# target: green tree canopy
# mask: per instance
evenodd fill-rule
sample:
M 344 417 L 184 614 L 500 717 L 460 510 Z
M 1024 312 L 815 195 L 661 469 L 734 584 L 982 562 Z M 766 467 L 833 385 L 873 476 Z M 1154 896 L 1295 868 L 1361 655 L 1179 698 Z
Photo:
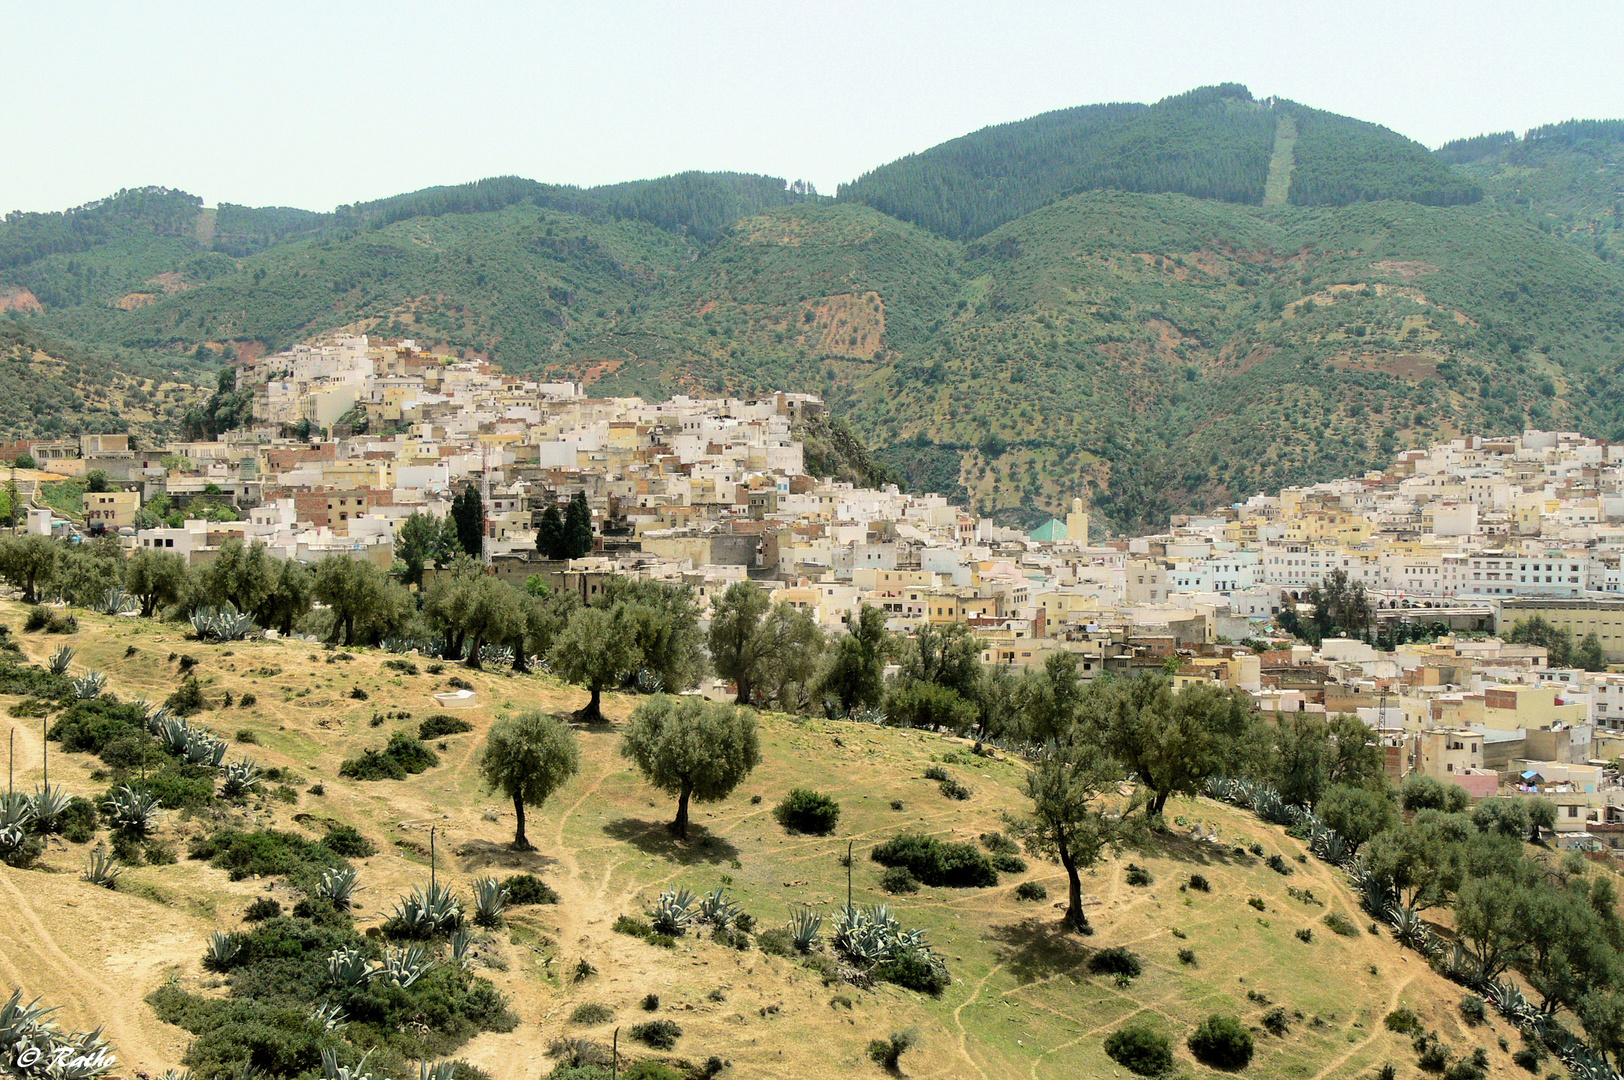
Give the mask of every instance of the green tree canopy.
M 531 710 L 495 722 L 490 729 L 479 762 L 479 769 L 488 787 L 500 791 L 513 800 L 516 819 L 514 847 L 520 850 L 532 849 L 526 834 L 526 806 L 538 807 L 579 770 L 579 754 L 576 736 L 568 726 L 556 718 Z
M 895 652 L 895 642 L 885 625 L 884 611 L 865 603 L 856 614 L 847 614 L 845 621 L 846 633 L 836 639 L 827 654 L 828 660 L 818 680 L 818 691 L 826 703 L 826 708 L 845 716 L 857 707 L 876 707 L 881 703 L 884 692 L 884 665 Z
M 710 702 L 696 696 L 674 697 L 662 694 L 637 706 L 619 748 L 622 756 L 632 761 L 649 782 L 678 799 L 677 814 L 670 828 L 685 840 L 688 834 L 690 798 L 709 803 L 726 798 L 761 761 L 755 714 L 738 707 Z
M 179 602 L 188 590 L 189 569 L 183 556 L 167 551 L 139 547 L 134 550 L 127 560 L 125 570 L 125 588 L 140 603 L 140 616 L 150 619 L 160 608 Z
M 1112 680 L 1088 692 L 1082 708 L 1087 723 L 1099 731 L 1106 750 L 1132 773 L 1149 796 L 1149 813 L 1160 815 L 1170 794 L 1196 796 L 1208 777 L 1233 772 L 1251 720 L 1249 703 L 1244 696 L 1209 683 L 1192 683 L 1175 694 L 1164 678 L 1148 674 L 1129 680 Z
M 590 692 L 589 704 L 579 712 L 583 722 L 601 722 L 601 692 L 619 684 L 642 660 L 625 617 L 625 606 L 618 606 L 613 612 L 596 607 L 583 607 L 573 612 L 564 628 L 555 638 L 548 656 L 552 671 L 565 680 L 582 686 Z

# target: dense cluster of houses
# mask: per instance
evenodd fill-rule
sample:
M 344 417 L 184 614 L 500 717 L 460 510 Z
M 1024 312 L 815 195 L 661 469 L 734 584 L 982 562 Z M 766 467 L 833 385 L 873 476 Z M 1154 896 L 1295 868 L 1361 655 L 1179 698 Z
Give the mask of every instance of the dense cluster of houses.
M 1264 712 L 1355 712 L 1381 733 L 1394 779 L 1416 771 L 1461 784 L 1477 797 L 1508 790 L 1539 791 L 1559 802 L 1559 830 L 1574 843 L 1608 844 L 1624 817 L 1624 794 L 1607 762 L 1624 754 L 1624 675 L 1553 668 L 1544 647 L 1506 644 L 1492 634 L 1535 614 L 1581 639 L 1594 634 L 1608 663 L 1624 663 L 1624 447 L 1553 431 L 1496 439 L 1467 437 L 1401 455 L 1386 471 L 1254 498 L 1208 514 L 1175 518 L 1166 534 L 1104 540 L 1083 502 L 1029 533 L 976 518 L 944 497 L 864 488 L 811 475 L 800 434 L 824 412 L 818 397 L 783 392 L 752 398 L 587 398 L 578 384 L 511 377 L 483 361 L 454 361 L 402 341 L 379 344 L 355 336 L 239 364 L 238 389 L 253 391 L 253 424 L 213 440 L 134 449 L 123 435 L 21 444 L 43 470 L 68 476 L 105 475 L 107 491 L 87 493 L 81 519 L 31 508 L 27 526 L 36 532 L 118 532 L 131 547 L 161 548 L 202 564 L 231 537 L 265 544 L 277 557 L 313 560 L 336 553 L 391 566 L 395 528 L 414 511 L 443 517 L 457 492 L 476 485 L 485 506 L 484 557 L 494 574 L 518 582 L 537 574 L 589 598 L 611 573 L 688 582 L 704 601 L 738 580 L 755 580 L 832 631 L 863 603 L 883 609 L 893 630 L 962 622 L 978 640 L 984 662 L 1030 668 L 1057 651 L 1076 652 L 1083 675 L 1172 669 L 1178 681 L 1215 680 L 1247 692 Z M 1376 625 L 1424 627 L 1428 641 L 1385 651 L 1346 636 L 1278 649 L 1266 644 L 1270 622 L 1337 570 L 1366 589 Z M 595 549 L 585 558 L 552 562 L 535 549 L 544 509 L 583 493 L 594 513 Z M 167 506 L 231 508 L 167 524 L 142 520 L 159 496 Z

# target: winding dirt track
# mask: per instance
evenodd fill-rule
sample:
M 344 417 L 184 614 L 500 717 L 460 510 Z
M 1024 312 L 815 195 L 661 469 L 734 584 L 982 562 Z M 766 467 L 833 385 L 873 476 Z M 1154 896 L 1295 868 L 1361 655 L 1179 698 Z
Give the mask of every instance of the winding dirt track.
M 119 1074 L 140 1070 L 155 1074 L 176 1065 L 184 1046 L 184 1034 L 159 1022 L 139 994 L 131 995 L 131 988 L 160 985 L 163 970 L 196 950 L 196 932 L 187 918 L 151 902 L 101 890 L 89 890 L 75 880 L 0 867 L 0 977 L 23 990 L 25 1000 L 40 996 L 45 1004 L 61 1007 L 52 1017 L 66 1030 L 83 1030 L 101 1025 L 117 1059 Z

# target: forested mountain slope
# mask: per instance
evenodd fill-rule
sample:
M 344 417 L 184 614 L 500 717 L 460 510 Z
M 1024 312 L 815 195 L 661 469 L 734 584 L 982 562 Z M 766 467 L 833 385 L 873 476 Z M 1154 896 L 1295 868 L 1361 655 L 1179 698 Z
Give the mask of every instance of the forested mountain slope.
M 1577 123 L 1454 143 L 1435 154 L 1381 127 L 1224 84 L 1146 105 L 1084 106 L 974 133 L 866 174 L 831 200 L 768 176 L 694 173 L 585 190 L 507 177 L 342 206 L 329 213 L 219 205 L 159 187 L 133 191 L 63 214 L 11 215 L 0 228 L 0 307 L 28 327 L 160 373 L 273 350 L 340 330 L 419 339 L 449 354 L 492 357 L 510 370 L 583 378 L 599 393 L 750 392 L 778 388 L 823 393 L 883 462 L 917 489 L 947 491 L 1004 520 L 1034 522 L 1087 494 L 1115 527 L 1159 527 L 1170 513 L 1382 464 L 1400 442 L 1540 424 L 1624 438 L 1624 407 L 1616 390 L 1624 346 L 1624 271 L 1612 260 L 1624 125 Z

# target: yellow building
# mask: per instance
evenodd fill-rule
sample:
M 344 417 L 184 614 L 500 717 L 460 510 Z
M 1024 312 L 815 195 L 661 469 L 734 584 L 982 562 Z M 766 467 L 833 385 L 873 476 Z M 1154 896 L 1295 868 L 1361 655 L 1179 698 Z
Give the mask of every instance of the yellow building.
M 1578 644 L 1588 635 L 1595 634 L 1600 642 L 1603 654 L 1609 663 L 1624 663 L 1624 599 L 1548 599 L 1528 597 L 1501 600 L 1496 617 L 1496 633 L 1503 637 L 1519 621 L 1538 617 L 1569 632 L 1574 643 Z
M 86 493 L 83 498 L 85 525 L 92 527 L 100 525 L 110 530 L 133 526 L 136 513 L 140 506 L 140 495 L 135 492 L 108 492 Z

